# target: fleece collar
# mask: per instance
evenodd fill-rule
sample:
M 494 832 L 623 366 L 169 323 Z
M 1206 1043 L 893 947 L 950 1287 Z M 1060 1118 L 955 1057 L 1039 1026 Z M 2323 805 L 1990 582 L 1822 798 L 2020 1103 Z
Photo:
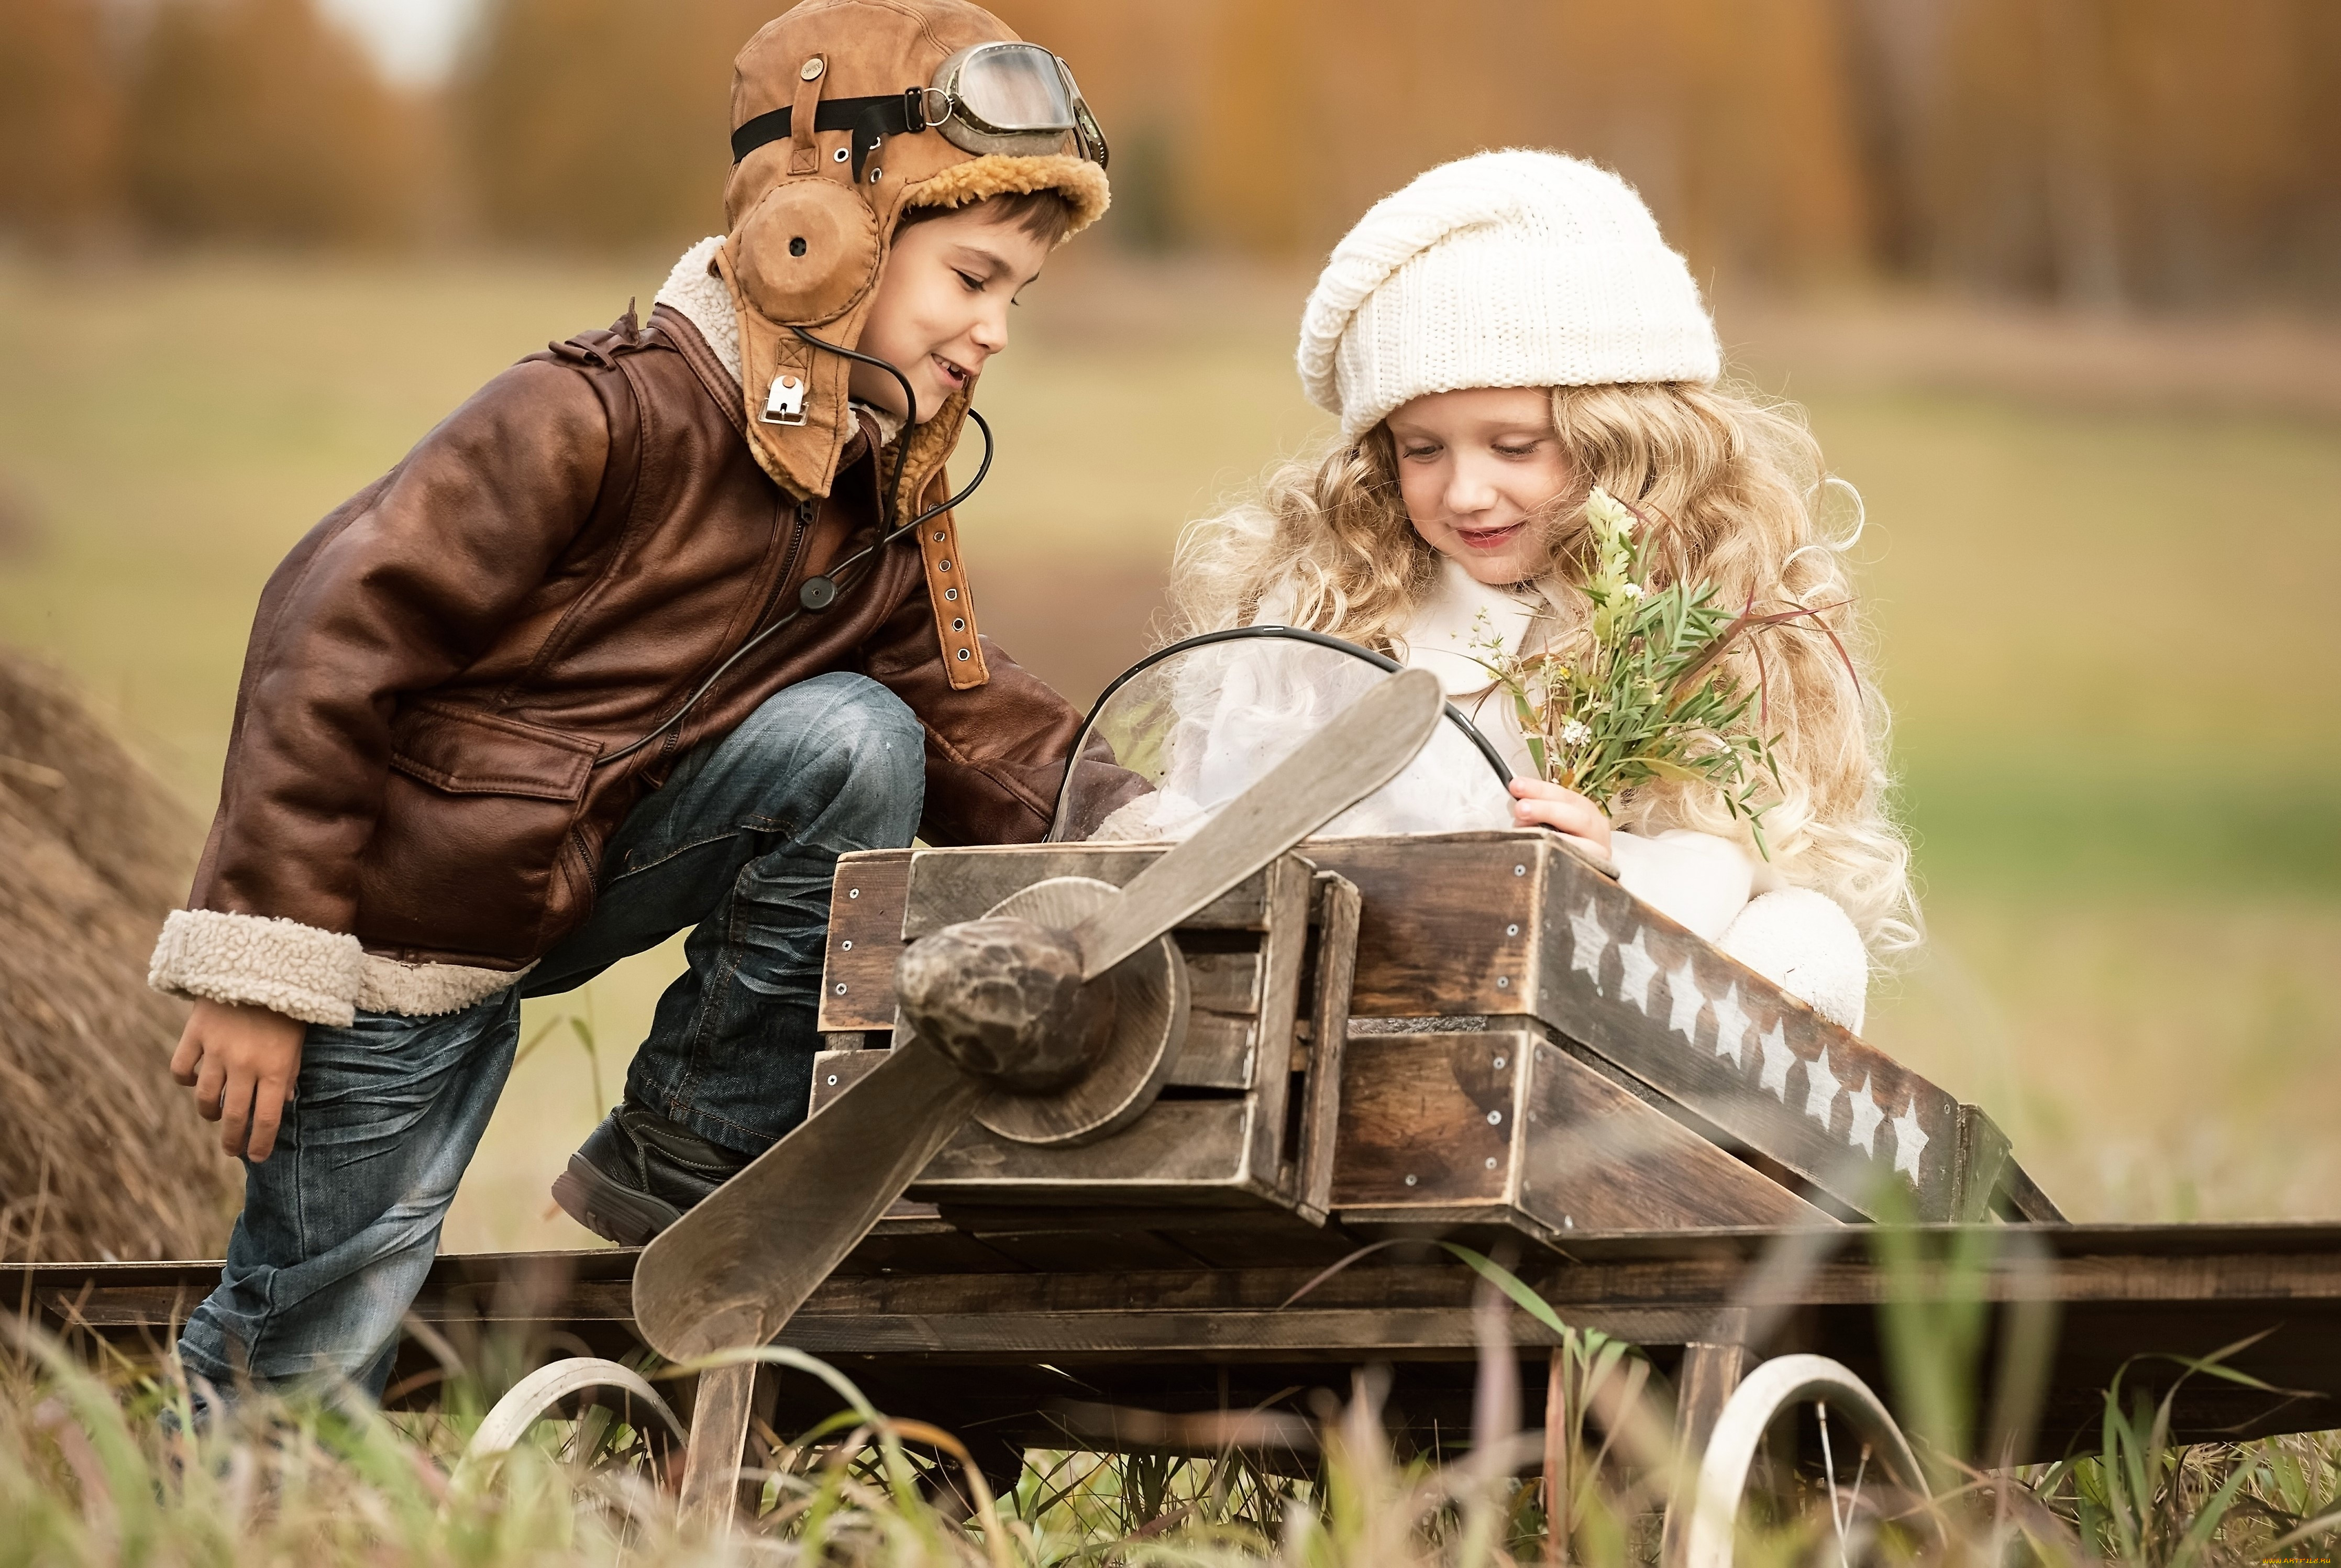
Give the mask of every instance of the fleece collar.
M 654 304 L 665 305 L 689 320 L 736 385 L 742 378 L 742 355 L 735 308 L 726 284 L 713 270 L 713 257 L 722 243 L 722 235 L 702 240 L 682 254 L 656 295 Z
M 1529 591 L 1479 584 L 1459 562 L 1442 555 L 1438 582 L 1397 640 L 1402 644 L 1404 663 L 1433 672 L 1450 698 L 1485 692 L 1494 681 L 1482 662 L 1490 634 L 1501 640 L 1503 652 L 1518 655 L 1524 648 L 1543 603 Z

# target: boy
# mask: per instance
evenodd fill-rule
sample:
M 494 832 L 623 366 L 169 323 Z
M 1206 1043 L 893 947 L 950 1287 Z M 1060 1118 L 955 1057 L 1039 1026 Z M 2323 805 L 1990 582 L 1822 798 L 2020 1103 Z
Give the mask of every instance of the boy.
M 1062 65 L 964 0 L 812 0 L 763 28 L 736 59 L 726 232 L 685 254 L 652 311 L 533 355 L 497 378 L 298 544 L 264 589 L 246 658 L 219 809 L 191 897 L 157 944 L 153 983 L 196 1002 L 172 1067 L 248 1168 L 247 1196 L 219 1288 L 192 1314 L 180 1345 L 188 1372 L 217 1387 L 337 1373 L 378 1397 L 449 1203 L 510 1069 L 522 996 L 562 991 L 689 926 L 688 970 L 664 994 L 615 1108 L 555 1184 L 564 1208 L 607 1238 L 639 1244 L 803 1118 L 833 863 L 848 849 L 1041 838 L 1079 715 L 977 635 L 942 474 L 983 362 L 1007 345 L 1006 308 L 1053 245 L 1103 212 L 1105 145 Z

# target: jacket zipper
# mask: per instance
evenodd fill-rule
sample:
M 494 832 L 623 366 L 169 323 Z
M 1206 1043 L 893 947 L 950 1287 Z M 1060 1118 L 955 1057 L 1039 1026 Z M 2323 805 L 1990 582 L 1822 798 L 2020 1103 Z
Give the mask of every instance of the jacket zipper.
M 798 502 L 795 508 L 796 519 L 794 531 L 779 574 L 762 611 L 751 628 L 750 636 L 762 629 L 772 614 L 791 579 L 818 510 L 818 503 L 811 500 Z

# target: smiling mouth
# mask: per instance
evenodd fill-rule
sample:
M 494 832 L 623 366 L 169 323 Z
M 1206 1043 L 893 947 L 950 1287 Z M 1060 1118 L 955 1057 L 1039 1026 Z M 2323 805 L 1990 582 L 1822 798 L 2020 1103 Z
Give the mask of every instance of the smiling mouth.
M 955 391 L 965 387 L 972 379 L 971 373 L 952 362 L 938 355 L 930 356 L 937 367 L 941 377 L 946 386 Z
M 1456 529 L 1457 536 L 1466 546 L 1475 550 L 1490 551 L 1500 549 L 1513 542 L 1527 526 L 1527 519 L 1499 528 L 1480 530 Z

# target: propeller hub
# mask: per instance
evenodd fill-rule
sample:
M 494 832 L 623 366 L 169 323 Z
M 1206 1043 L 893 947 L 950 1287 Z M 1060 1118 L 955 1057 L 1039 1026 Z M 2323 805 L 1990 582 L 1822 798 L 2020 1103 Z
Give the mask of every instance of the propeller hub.
M 987 1082 L 1021 1094 L 1054 1093 L 1077 1083 L 1095 1066 L 1111 1034 L 1116 1012 L 1114 989 L 1107 983 L 1082 984 L 1082 954 L 1070 933 L 1014 917 L 988 917 L 954 924 L 910 944 L 898 962 L 897 994 L 903 1012 L 921 1034 L 963 1070 Z

